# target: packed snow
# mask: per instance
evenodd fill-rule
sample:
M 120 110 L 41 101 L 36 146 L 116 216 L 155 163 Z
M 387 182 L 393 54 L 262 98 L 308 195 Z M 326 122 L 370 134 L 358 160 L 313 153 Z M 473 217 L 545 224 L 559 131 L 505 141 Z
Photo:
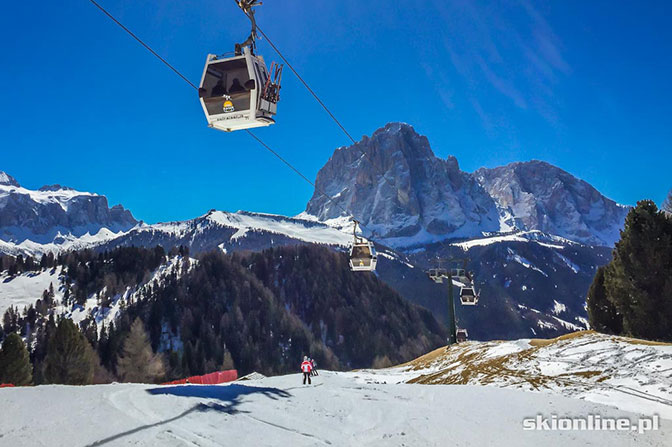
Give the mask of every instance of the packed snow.
M 672 421 L 659 418 L 659 429 L 640 433 L 633 431 L 523 431 L 523 420 L 537 415 L 625 417 L 636 423 L 640 415 L 597 403 L 555 395 L 492 387 L 451 385 L 426 386 L 393 382 L 399 378 L 382 370 L 338 373 L 322 371 L 311 385 L 302 385 L 300 374 L 246 380 L 224 385 L 180 385 L 174 386 L 119 384 L 82 387 L 52 386 L 0 389 L 0 407 L 12 409 L 3 413 L 0 431 L 0 445 L 16 447 L 43 445 L 54 446 L 110 446 L 123 445 L 146 446 L 319 446 L 440 446 L 451 445 L 496 446 L 565 446 L 569 445 L 662 446 L 669 440 Z

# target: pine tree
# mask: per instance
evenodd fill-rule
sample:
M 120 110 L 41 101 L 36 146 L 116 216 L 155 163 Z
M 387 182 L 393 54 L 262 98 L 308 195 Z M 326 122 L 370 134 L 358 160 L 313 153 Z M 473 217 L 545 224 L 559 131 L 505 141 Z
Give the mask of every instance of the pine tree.
M 605 268 L 604 281 L 606 295 L 623 319 L 623 334 L 653 340 L 672 340 L 672 220 L 659 211 L 653 201 L 641 201 L 628 214 L 621 237 L 614 250 L 613 261 Z
M 668 193 L 667 197 L 665 201 L 662 206 L 662 210 L 668 213 L 672 213 L 672 188 Z
M 45 379 L 47 383 L 53 383 L 75 385 L 92 384 L 96 362 L 96 356 L 91 346 L 72 321 L 68 319 L 62 319 L 48 342 L 45 372 Z
M 600 267 L 597 271 L 587 295 L 587 309 L 591 328 L 601 333 L 614 334 L 621 334 L 623 329 L 622 317 L 618 313 L 613 303 L 607 297 L 604 282 L 604 277 L 605 267 Z
M 3 343 L 0 353 L 0 383 L 10 383 L 17 386 L 29 385 L 32 381 L 32 365 L 30 361 L 29 353 L 23 341 L 19 335 L 15 333 L 11 333 L 6 338 Z
M 149 339 L 148 335 L 141 320 L 136 318 L 127 337 L 124 342 L 122 350 L 117 363 L 117 372 L 121 379 L 126 382 L 143 383 L 150 383 L 154 382 L 165 375 L 165 369 L 163 361 L 160 355 L 154 354 Z
M 223 361 L 221 366 L 221 370 L 231 370 L 236 369 L 234 361 L 231 354 L 228 350 L 226 350 L 223 357 Z

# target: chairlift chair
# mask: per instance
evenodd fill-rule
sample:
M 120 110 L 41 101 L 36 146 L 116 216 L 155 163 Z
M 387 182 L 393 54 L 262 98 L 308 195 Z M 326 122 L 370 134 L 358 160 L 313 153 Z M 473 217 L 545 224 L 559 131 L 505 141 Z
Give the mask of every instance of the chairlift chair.
M 225 131 L 231 131 L 271 125 L 275 123 L 273 117 L 277 111 L 282 67 L 273 64 L 272 68 L 275 72 L 270 76 L 262 56 L 254 55 L 249 46 L 241 48 L 241 53 L 231 57 L 221 58 L 212 54 L 208 55 L 198 91 L 201 104 L 210 127 Z
M 466 285 L 470 285 L 471 283 L 471 278 L 469 274 L 465 269 L 459 268 L 457 269 L 452 269 L 451 273 L 454 279 L 461 283 Z
M 431 280 L 437 283 L 443 283 L 444 278 L 448 277 L 447 276 L 447 272 L 445 269 L 441 268 L 433 268 L 428 270 L 428 275 Z
M 477 295 L 473 286 L 468 286 L 466 287 L 460 287 L 460 300 L 462 305 L 477 305 L 479 298 L 478 293 Z

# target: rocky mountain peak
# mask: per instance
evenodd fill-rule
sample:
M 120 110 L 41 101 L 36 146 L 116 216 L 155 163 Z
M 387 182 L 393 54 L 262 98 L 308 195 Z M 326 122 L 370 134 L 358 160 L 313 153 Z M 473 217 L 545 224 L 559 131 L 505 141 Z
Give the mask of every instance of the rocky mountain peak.
M 0 189 L 0 241 L 19 245 L 27 241 L 43 244 L 60 244 L 87 234 L 96 235 L 103 229 L 116 232 L 129 230 L 138 223 L 130 212 L 120 205 L 110 208 L 105 196 L 78 191 L 59 185 L 48 185 L 37 190 L 7 188 L 7 186 L 19 187 L 18 182 L 6 173 L 0 173 Z
M 515 163 L 491 169 L 482 168 L 473 173 L 462 172 L 454 155 L 442 160 L 435 156 L 426 137 L 418 134 L 412 126 L 404 123 L 390 123 L 351 146 L 338 148 L 327 163 L 317 174 L 316 191 L 306 207 L 306 212 L 324 221 L 344 215 L 343 208 L 352 214 L 379 239 L 394 247 L 410 247 L 450 238 L 479 237 L 485 232 L 520 230 L 538 230 L 588 244 L 610 246 L 616 241 L 628 209 L 603 196 L 588 183 L 549 163 L 537 160 Z M 327 199 L 319 191 L 323 191 L 333 198 L 333 202 Z
M 426 137 L 418 134 L 411 125 L 400 123 L 391 123 L 351 146 L 337 149 L 329 161 L 318 173 L 316 181 L 316 191 L 306 208 L 306 213 L 317 216 L 321 221 L 343 216 L 342 208 L 350 211 L 363 225 L 391 246 L 412 245 L 443 239 L 449 236 L 461 237 L 499 229 L 497 210 L 493 201 L 470 175 L 460 171 L 455 156 L 443 161 L 435 156 Z M 317 191 L 323 191 L 334 199 L 336 206 Z
M 3 171 L 0 171 L 0 185 L 19 187 L 20 186 L 18 182 L 10 175 Z

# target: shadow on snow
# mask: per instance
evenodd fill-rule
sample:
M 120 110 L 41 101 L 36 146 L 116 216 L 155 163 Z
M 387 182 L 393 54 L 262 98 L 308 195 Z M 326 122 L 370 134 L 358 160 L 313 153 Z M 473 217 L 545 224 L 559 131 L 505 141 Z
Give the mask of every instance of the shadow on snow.
M 103 439 L 90 444 L 86 447 L 100 446 L 134 434 L 144 430 L 170 423 L 182 418 L 192 413 L 214 411 L 231 415 L 246 412 L 237 409 L 242 397 L 251 394 L 262 394 L 269 398 L 274 400 L 291 397 L 291 393 L 277 388 L 247 386 L 245 385 L 233 384 L 228 386 L 206 385 L 190 385 L 168 386 L 159 387 L 146 390 L 149 395 L 167 395 L 215 400 L 220 402 L 201 402 L 174 417 L 151 424 L 144 425 Z

